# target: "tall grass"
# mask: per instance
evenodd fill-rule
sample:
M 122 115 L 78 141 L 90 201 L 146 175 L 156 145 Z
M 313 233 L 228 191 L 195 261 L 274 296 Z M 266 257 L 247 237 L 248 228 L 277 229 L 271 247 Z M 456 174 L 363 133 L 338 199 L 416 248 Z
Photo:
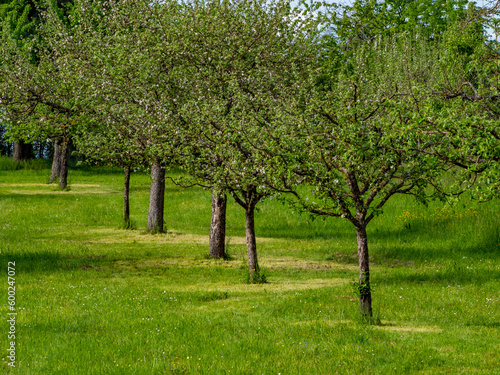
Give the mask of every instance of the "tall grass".
M 0 156 L 0 171 L 12 171 L 24 169 L 25 170 L 41 170 L 50 168 L 50 161 L 43 159 L 33 159 L 23 160 L 16 162 L 10 157 Z

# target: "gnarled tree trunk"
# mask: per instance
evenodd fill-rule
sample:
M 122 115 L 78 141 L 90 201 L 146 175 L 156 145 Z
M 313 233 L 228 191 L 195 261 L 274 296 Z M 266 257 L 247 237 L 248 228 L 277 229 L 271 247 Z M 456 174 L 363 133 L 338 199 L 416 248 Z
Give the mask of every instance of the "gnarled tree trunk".
M 54 142 L 54 152 L 51 171 L 50 181 L 51 183 L 55 181 L 60 175 L 61 161 L 61 139 L 55 139 Z
M 69 150 L 70 144 L 69 140 L 66 136 L 62 142 L 61 146 L 60 165 L 59 188 L 62 190 L 66 188 L 67 186 L 68 164 L 69 158 Z
M 148 214 L 148 221 L 147 225 L 148 231 L 153 233 L 160 232 L 160 233 L 164 231 L 163 223 L 164 207 L 165 176 L 165 169 L 157 159 L 151 167 L 151 177 L 150 198 Z
M 255 204 L 249 204 L 245 210 L 245 222 L 246 238 L 248 259 L 248 263 L 250 275 L 254 273 L 259 271 L 259 268 L 257 258 L 257 253 L 255 233 L 254 214 L 255 208 Z
M 360 226 L 356 226 L 358 254 L 359 270 L 359 287 L 360 309 L 362 315 L 371 318 L 372 316 L 372 303 L 370 282 L 369 261 L 368 245 L 366 228 L 365 224 Z
M 209 241 L 209 256 L 218 259 L 226 259 L 225 246 L 225 238 L 226 216 L 226 211 L 227 197 L 225 193 L 217 191 L 215 188 L 212 188 L 212 202 L 211 223 Z
M 128 165 L 124 167 L 125 176 L 124 181 L 124 223 L 126 228 L 130 228 L 130 217 L 129 196 L 129 192 L 130 178 L 131 170 L 130 165 Z

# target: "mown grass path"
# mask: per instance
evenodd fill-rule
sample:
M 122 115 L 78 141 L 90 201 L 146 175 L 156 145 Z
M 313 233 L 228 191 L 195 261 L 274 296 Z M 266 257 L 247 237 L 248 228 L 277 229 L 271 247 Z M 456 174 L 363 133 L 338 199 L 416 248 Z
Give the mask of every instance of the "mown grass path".
M 480 205 L 465 199 L 453 209 L 438 202 L 424 208 L 406 197 L 397 198 L 369 228 L 375 314 L 382 324 L 368 325 L 359 320 L 359 306 L 351 285 L 357 274 L 355 232 L 340 220 L 313 221 L 272 200 L 264 203 L 256 218 L 260 263 L 267 273 L 268 285 L 245 285 L 244 213 L 232 202 L 228 208 L 228 247 L 232 261 L 207 260 L 210 216 L 210 192 L 167 185 L 165 207 L 167 234 L 145 234 L 149 180 L 147 174 L 133 174 L 131 186 L 131 217 L 136 230 L 119 230 L 122 211 L 122 172 L 112 169 L 80 168 L 70 171 L 70 190 L 61 192 L 46 183 L 49 171 L 0 171 L 0 285 L 2 374 L 414 374 L 500 374 L 500 225 L 498 201 Z M 8 329 L 7 263 L 16 262 L 16 368 L 7 366 Z

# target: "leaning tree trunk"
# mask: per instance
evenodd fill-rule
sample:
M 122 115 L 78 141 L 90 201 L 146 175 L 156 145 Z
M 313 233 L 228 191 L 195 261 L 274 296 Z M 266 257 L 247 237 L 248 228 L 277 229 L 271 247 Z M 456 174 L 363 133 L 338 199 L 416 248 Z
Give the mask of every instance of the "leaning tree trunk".
M 359 272 L 359 287 L 360 309 L 362 315 L 371 318 L 372 316 L 372 305 L 370 281 L 369 266 L 369 258 L 366 225 L 356 227 L 358 252 Z
M 62 190 L 66 188 L 67 186 L 68 164 L 69 158 L 69 142 L 68 138 L 65 138 L 62 143 L 61 147 L 60 164 L 59 187 Z
M 53 157 L 51 173 L 50 180 L 51 183 L 55 181 L 57 177 L 61 176 L 60 175 L 61 163 L 61 140 L 57 138 L 54 142 L 54 153 Z
M 245 220 L 246 238 L 248 258 L 248 263 L 250 275 L 252 275 L 259 270 L 257 258 L 256 241 L 255 234 L 254 215 L 255 205 L 249 204 L 245 211 Z
M 151 170 L 151 178 L 150 197 L 147 228 L 151 233 L 162 232 L 164 231 L 163 223 L 164 207 L 165 176 L 165 170 L 158 160 L 153 163 Z
M 214 188 L 212 188 L 212 204 L 211 223 L 209 241 L 209 256 L 218 259 L 226 259 L 225 246 L 225 237 L 227 196 L 224 192 L 219 192 Z
M 124 167 L 125 176 L 124 183 L 124 223 L 126 228 L 130 228 L 130 217 L 129 196 L 129 192 L 130 178 L 131 170 L 130 165 L 128 165 Z

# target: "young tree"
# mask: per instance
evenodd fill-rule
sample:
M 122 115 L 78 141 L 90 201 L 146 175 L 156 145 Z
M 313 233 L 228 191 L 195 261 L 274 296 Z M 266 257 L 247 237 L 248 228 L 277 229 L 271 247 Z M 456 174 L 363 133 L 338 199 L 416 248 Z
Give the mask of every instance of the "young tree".
M 181 139 L 178 129 L 179 123 L 176 113 L 176 107 L 182 92 L 182 76 L 177 64 L 177 53 L 172 46 L 172 42 L 177 36 L 173 34 L 172 22 L 180 5 L 173 2 L 120 1 L 94 2 L 81 0 L 76 6 L 74 24 L 70 34 L 60 34 L 57 48 L 65 59 L 64 75 L 77 84 L 73 93 L 79 109 L 94 123 L 102 121 L 109 134 L 100 134 L 91 129 L 80 131 L 80 144 L 84 144 L 87 134 L 95 140 L 100 137 L 107 147 L 108 151 L 101 147 L 101 158 L 110 161 L 109 153 L 115 155 L 111 158 L 116 162 L 120 154 L 133 155 L 136 163 L 151 165 L 151 187 L 148 217 L 148 229 L 152 232 L 164 232 L 163 213 L 164 209 L 165 167 L 176 162 L 176 148 Z M 93 153 L 91 149 L 85 146 L 83 153 Z
M 401 2 L 381 3 L 359 1 L 332 16 L 333 33 L 325 37 L 325 42 L 318 51 L 321 60 L 310 68 L 311 76 L 308 80 L 302 80 L 297 94 L 274 96 L 276 103 L 281 103 L 282 113 L 278 121 L 262 121 L 253 134 L 255 147 L 268 161 L 266 174 L 275 176 L 275 188 L 281 191 L 292 190 L 297 200 L 291 203 L 312 214 L 345 218 L 353 224 L 356 230 L 358 248 L 360 311 L 366 317 L 372 317 L 372 300 L 370 284 L 367 226 L 382 210 L 387 201 L 396 194 L 409 194 L 424 202 L 428 197 L 428 186 L 439 187 L 440 176 L 451 168 L 430 150 L 448 143 L 432 133 L 422 131 L 423 113 L 431 95 L 429 88 L 439 79 L 437 55 L 432 47 L 439 42 L 438 34 L 449 26 L 447 17 L 455 19 L 464 16 L 465 2 L 445 2 L 451 7 L 447 13 L 441 12 L 445 3 L 431 3 L 437 10 L 421 13 L 424 2 Z M 424 27 L 414 33 L 406 32 L 416 24 L 420 24 Z
M 320 70 L 311 68 L 310 80 L 300 83 L 302 95 L 275 98 L 282 101 L 282 115 L 279 122 L 260 124 L 254 143 L 268 161 L 267 172 L 277 177 L 275 181 L 277 189 L 293 191 L 295 198 L 291 203 L 306 211 L 319 216 L 341 217 L 351 222 L 356 230 L 358 253 L 360 310 L 363 316 L 371 318 L 372 312 L 367 226 L 383 209 L 388 200 L 396 194 L 409 194 L 421 201 L 426 201 L 426 189 L 430 181 L 437 181 L 446 167 L 437 158 L 414 148 L 428 140 L 416 131 L 421 102 L 425 97 L 417 88 L 433 79 L 432 57 L 425 53 L 421 43 L 411 38 L 401 36 L 394 38 L 377 38 L 371 43 L 357 44 L 349 53 L 348 57 L 339 64 L 328 64 Z
M 264 166 L 244 133 L 246 129 L 253 129 L 255 122 L 269 116 L 273 108 L 267 96 L 268 91 L 285 92 L 296 83 L 286 71 L 299 69 L 306 66 L 315 53 L 312 42 L 317 34 L 318 21 L 303 16 L 303 12 L 292 8 L 289 1 L 260 1 L 216 1 L 207 3 L 200 1 L 186 2 L 183 7 L 184 18 L 178 23 L 181 46 L 182 63 L 189 74 L 188 90 L 190 95 L 180 110 L 184 122 L 188 126 L 186 136 L 189 142 L 184 148 L 182 162 L 185 169 L 198 180 L 212 188 L 216 197 L 226 192 L 245 210 L 245 225 L 249 272 L 252 278 L 257 277 L 259 268 L 255 235 L 255 208 L 262 199 L 274 193 L 266 183 L 267 177 L 263 172 Z
M 143 167 L 146 152 L 139 144 L 132 145 L 133 140 L 126 135 L 117 132 L 102 118 L 94 111 L 92 119 L 85 115 L 79 125 L 73 130 L 73 138 L 78 151 L 85 159 L 85 163 L 91 163 L 101 165 L 117 165 L 124 169 L 124 209 L 123 222 L 124 228 L 129 229 L 133 227 L 130 218 L 130 178 L 133 169 Z

